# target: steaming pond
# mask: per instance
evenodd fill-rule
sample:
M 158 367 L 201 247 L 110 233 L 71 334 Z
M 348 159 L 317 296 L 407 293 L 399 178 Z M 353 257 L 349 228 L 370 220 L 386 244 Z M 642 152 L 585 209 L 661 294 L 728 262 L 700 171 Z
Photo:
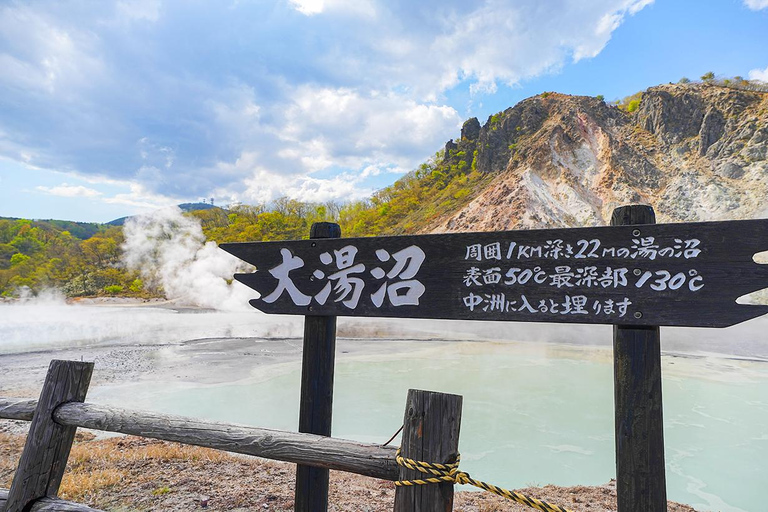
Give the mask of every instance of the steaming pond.
M 407 388 L 420 388 L 464 395 L 464 406 L 461 436 L 462 468 L 477 477 L 511 488 L 532 484 L 603 485 L 614 476 L 612 355 L 610 328 L 524 324 L 398 321 L 359 322 L 340 319 L 334 403 L 334 436 L 369 442 L 384 442 L 401 426 Z M 76 307 L 53 303 L 23 306 L 0 306 L 0 387 L 7 386 L 10 372 L 1 371 L 3 363 L 33 359 L 43 372 L 43 361 L 56 357 L 96 357 L 97 367 L 89 398 L 93 402 L 290 430 L 297 429 L 301 319 L 264 317 L 251 311 L 225 313 L 195 310 L 139 307 Z M 668 497 L 705 511 L 763 511 L 762 487 L 768 480 L 768 340 L 768 319 L 758 319 L 727 330 L 662 329 L 663 385 Z M 119 351 L 142 344 L 157 368 L 109 383 L 97 377 L 107 372 L 104 350 Z
M 456 343 L 420 342 L 420 348 L 377 358 L 340 355 L 337 365 L 334 404 L 334 436 L 381 444 L 401 425 L 406 391 L 410 388 L 431 389 L 465 396 L 461 436 L 462 468 L 474 475 L 513 488 L 530 484 L 587 485 L 606 483 L 614 474 L 612 359 L 609 349 L 516 343 Z M 762 363 L 717 359 L 663 358 L 663 386 L 668 489 L 670 499 L 693 505 L 697 510 L 758 511 L 763 503 L 761 484 L 768 481 L 768 434 L 764 428 L 768 412 L 768 366 Z M 160 386 L 152 382 L 101 388 L 91 394 L 93 401 L 288 430 L 296 430 L 300 374 L 298 363 L 270 367 L 243 382 L 202 386 L 184 382 Z M 402 343 L 381 342 L 402 350 Z

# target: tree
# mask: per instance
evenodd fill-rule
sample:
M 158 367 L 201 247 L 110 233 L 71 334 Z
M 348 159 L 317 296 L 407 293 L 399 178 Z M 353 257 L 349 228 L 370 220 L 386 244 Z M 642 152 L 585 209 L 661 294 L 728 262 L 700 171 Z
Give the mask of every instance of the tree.
M 690 81 L 691 80 L 686 77 L 682 77 L 678 82 L 678 84 L 686 84 L 690 82 Z
M 604 95 L 600 94 L 601 95 L 597 95 L 596 98 L 597 99 L 600 101 L 604 101 L 605 98 Z
M 706 82 L 710 82 L 710 81 L 714 80 L 715 76 L 714 72 L 710 71 L 701 76 L 701 79 Z

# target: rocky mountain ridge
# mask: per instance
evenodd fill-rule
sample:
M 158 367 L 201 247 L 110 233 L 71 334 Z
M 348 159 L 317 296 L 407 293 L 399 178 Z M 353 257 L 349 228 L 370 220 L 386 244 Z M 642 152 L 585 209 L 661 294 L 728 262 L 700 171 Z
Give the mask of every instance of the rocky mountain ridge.
M 653 205 L 659 222 L 694 221 L 758 218 L 768 214 L 768 92 L 742 90 L 708 83 L 658 85 L 645 91 L 635 112 L 626 111 L 597 98 L 550 93 L 539 94 L 489 118 L 482 127 L 475 117 L 464 123 L 459 140 L 446 143 L 444 164 L 470 166 L 480 172 L 497 174 L 468 204 L 440 219 L 433 232 L 501 230 L 505 229 L 606 225 L 615 206 L 638 203 Z

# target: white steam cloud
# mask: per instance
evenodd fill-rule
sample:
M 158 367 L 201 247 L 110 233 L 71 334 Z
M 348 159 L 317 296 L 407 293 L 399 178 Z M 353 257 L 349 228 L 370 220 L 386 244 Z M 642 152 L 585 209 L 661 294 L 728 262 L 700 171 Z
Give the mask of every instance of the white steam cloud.
M 215 242 L 206 242 L 200 223 L 197 219 L 184 216 L 179 208 L 173 207 L 129 219 L 124 226 L 124 263 L 131 269 L 140 271 L 144 280 L 153 285 L 161 285 L 167 297 L 181 303 L 227 311 L 250 310 L 248 300 L 258 295 L 242 284 L 231 280 L 234 273 L 249 270 L 248 265 L 218 248 Z

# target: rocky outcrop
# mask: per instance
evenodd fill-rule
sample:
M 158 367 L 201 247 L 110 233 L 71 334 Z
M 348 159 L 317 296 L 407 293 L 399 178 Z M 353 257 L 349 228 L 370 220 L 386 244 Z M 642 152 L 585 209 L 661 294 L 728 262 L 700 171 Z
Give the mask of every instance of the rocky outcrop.
M 481 126 L 477 118 L 473 117 L 465 122 L 462 127 L 461 134 L 461 138 L 471 141 L 475 141 L 479 137 Z
M 453 165 L 470 166 L 479 172 L 494 175 L 489 185 L 458 211 L 446 216 L 434 231 L 462 231 L 607 224 L 613 209 L 621 204 L 646 203 L 655 206 L 659 222 L 749 218 L 768 215 L 768 93 L 738 90 L 709 84 L 683 84 L 653 87 L 644 92 L 638 109 L 631 114 L 595 98 L 546 93 L 528 99 L 489 118 L 482 127 L 474 117 L 463 125 L 460 140 L 446 148 L 445 160 Z

